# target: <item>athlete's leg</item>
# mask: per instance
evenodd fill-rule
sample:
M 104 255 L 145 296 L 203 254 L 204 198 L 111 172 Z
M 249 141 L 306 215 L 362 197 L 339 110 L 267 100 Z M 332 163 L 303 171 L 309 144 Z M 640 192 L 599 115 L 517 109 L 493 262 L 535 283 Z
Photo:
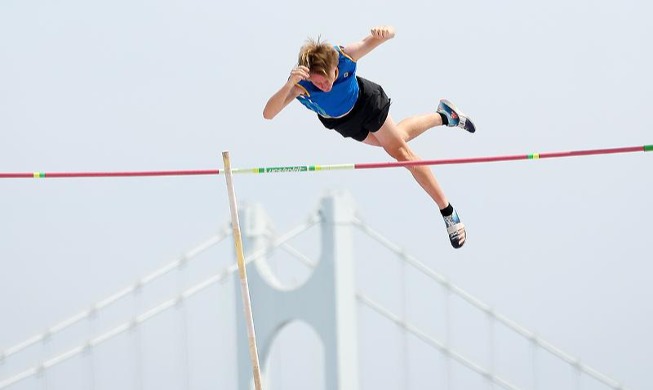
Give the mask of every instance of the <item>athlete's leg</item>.
M 461 111 L 451 102 L 445 99 L 441 99 L 435 113 L 413 116 L 405 119 L 398 123 L 398 127 L 402 137 L 406 142 L 410 141 L 432 127 L 438 126 L 446 124 L 450 127 L 459 127 L 471 133 L 475 133 L 475 126 L 469 117 Z M 445 122 L 444 118 L 447 118 Z
M 471 133 L 475 133 L 475 126 L 469 117 L 461 111 L 452 103 L 445 99 L 441 99 L 436 111 L 437 112 L 412 116 L 399 122 L 396 127 L 400 137 L 406 142 L 410 141 L 423 133 L 428 129 L 445 124 L 450 127 L 459 127 Z M 369 137 L 362 142 L 376 146 L 382 146 L 375 137 Z M 447 118 L 446 123 L 443 117 Z
M 456 211 L 450 204 L 446 197 L 442 188 L 429 167 L 424 165 L 407 167 L 419 184 L 435 202 L 443 216 L 451 244 L 455 248 L 459 248 L 463 246 L 466 240 L 466 231 L 464 226 L 461 222 Z M 400 130 L 389 114 L 387 119 L 379 130 L 368 135 L 364 142 L 369 144 L 382 146 L 387 153 L 398 161 L 416 161 L 421 159 L 410 148 L 401 135 Z
M 404 140 L 408 142 L 423 133 L 427 130 L 434 127 L 443 125 L 442 117 L 439 113 L 433 113 L 411 116 L 399 122 L 397 126 Z
M 442 125 L 443 123 L 441 115 L 437 113 L 432 113 L 428 114 L 425 114 L 408 117 L 395 125 L 396 129 L 400 138 L 407 142 L 422 134 L 427 130 L 434 127 Z M 369 136 L 362 142 L 375 146 L 382 146 L 374 136 Z
M 443 123 L 441 114 L 436 113 L 418 115 L 409 117 L 396 124 L 396 130 L 401 139 L 408 142 L 431 128 L 442 125 Z M 375 137 L 368 137 L 362 142 L 375 146 L 382 146 Z
M 379 130 L 368 135 L 364 142 L 369 144 L 382 146 L 390 156 L 399 161 L 414 161 L 420 159 L 410 148 L 404 139 L 397 125 L 389 114 L 387 119 Z M 408 168 L 418 183 L 436 203 L 440 209 L 446 208 L 448 204 L 446 197 L 442 188 L 428 166 L 413 166 Z

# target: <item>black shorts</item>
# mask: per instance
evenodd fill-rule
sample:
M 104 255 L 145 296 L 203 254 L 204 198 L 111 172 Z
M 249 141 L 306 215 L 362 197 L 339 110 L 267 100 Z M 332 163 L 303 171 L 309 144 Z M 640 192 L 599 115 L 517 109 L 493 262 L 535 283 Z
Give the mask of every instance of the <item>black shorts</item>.
M 350 112 L 343 117 L 339 118 L 328 118 L 318 115 L 319 119 L 326 128 L 335 130 L 344 137 L 350 137 L 361 142 L 367 137 L 369 133 L 378 131 L 384 123 L 388 115 L 391 102 L 381 86 L 375 83 L 360 77 L 356 76 L 359 87 L 359 96 L 354 106 Z

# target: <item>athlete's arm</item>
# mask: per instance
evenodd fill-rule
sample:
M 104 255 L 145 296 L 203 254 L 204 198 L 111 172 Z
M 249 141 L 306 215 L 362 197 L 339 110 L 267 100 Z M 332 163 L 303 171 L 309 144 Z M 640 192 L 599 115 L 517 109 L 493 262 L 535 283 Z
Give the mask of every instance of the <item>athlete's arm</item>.
M 357 61 L 377 47 L 388 40 L 394 38 L 395 34 L 395 29 L 390 26 L 378 26 L 373 28 L 372 28 L 369 35 L 360 41 L 346 45 L 343 49 L 344 52 L 355 61 Z
M 269 99 L 263 111 L 263 117 L 266 119 L 272 119 L 280 112 L 294 99 L 304 92 L 297 84 L 300 80 L 309 79 L 309 69 L 304 66 L 296 66 L 291 72 L 291 74 L 286 83 L 274 94 Z

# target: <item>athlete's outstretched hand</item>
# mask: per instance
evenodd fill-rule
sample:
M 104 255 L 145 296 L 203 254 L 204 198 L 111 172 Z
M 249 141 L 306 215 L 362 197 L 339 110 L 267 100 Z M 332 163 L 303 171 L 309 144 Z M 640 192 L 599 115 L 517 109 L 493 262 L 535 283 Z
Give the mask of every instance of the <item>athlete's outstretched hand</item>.
M 390 26 L 377 26 L 371 29 L 371 34 L 373 38 L 381 40 L 388 40 L 394 38 L 395 34 L 395 30 L 394 27 Z
M 292 69 L 290 76 L 288 80 L 289 83 L 296 84 L 300 81 L 309 79 L 310 75 L 308 67 L 301 65 L 299 65 Z

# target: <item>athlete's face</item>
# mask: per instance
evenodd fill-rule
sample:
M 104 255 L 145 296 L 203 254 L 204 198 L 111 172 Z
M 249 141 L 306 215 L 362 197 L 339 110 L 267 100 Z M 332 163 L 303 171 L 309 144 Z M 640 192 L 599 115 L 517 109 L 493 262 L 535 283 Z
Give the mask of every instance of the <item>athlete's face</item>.
M 333 84 L 337 77 L 337 68 L 333 68 L 329 73 L 328 71 L 328 77 L 322 74 L 318 73 L 311 73 L 309 79 L 316 87 L 324 92 L 329 92 L 332 88 Z

